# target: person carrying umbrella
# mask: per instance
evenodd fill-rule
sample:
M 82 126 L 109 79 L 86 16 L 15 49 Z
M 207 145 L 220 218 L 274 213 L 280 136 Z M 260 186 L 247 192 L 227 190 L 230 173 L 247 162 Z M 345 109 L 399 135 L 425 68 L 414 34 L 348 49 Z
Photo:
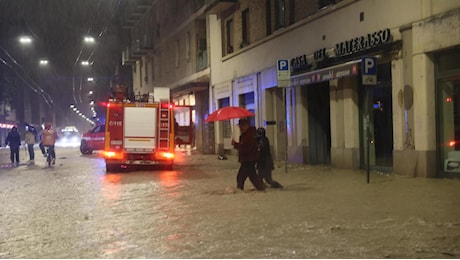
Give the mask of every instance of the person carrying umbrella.
M 257 175 L 255 166 L 258 158 L 258 147 L 256 139 L 256 128 L 250 125 L 249 121 L 246 119 L 240 119 L 238 125 L 240 129 L 241 134 L 237 143 L 233 138 L 231 143 L 238 152 L 238 159 L 240 166 L 237 176 L 237 188 L 244 191 L 244 185 L 245 181 L 248 177 L 256 189 L 260 191 L 264 191 L 265 189 L 261 178 Z

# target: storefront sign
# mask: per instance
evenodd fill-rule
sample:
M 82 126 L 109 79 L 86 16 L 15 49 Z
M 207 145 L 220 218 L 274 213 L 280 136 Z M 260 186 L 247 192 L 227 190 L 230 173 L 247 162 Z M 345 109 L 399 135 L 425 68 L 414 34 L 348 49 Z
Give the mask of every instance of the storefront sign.
M 381 45 L 391 42 L 391 34 L 390 29 L 386 29 L 368 34 L 365 36 L 357 37 L 353 39 L 336 44 L 335 51 L 336 56 L 342 56 L 350 54 Z
M 358 74 L 358 64 L 362 61 L 358 60 L 357 61 L 353 61 L 338 65 L 310 72 L 295 76 L 292 76 L 292 85 L 297 86 L 316 83 L 327 81 L 343 77 L 354 76 Z
M 362 51 L 383 45 L 391 42 L 392 38 L 390 29 L 383 29 L 363 36 L 354 38 L 350 40 L 344 41 L 336 44 L 334 49 L 330 49 L 330 52 L 325 48 L 320 49 L 315 51 L 310 55 L 304 54 L 291 59 L 290 63 L 291 67 L 291 72 L 298 72 L 311 70 L 314 66 L 316 64 L 327 61 L 332 56 L 339 57 L 349 55 L 357 52 Z

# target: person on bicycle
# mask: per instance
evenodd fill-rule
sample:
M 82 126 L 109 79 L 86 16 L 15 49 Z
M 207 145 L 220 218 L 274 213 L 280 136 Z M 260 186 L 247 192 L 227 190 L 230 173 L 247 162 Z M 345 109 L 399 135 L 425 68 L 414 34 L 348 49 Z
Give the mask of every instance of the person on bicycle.
M 51 124 L 47 123 L 41 135 L 41 142 L 39 146 L 43 155 L 46 157 L 45 148 L 46 146 L 48 149 L 48 153 L 50 154 L 53 166 L 55 162 L 56 155 L 54 147 L 55 147 L 55 142 L 57 138 L 57 133 L 51 126 Z

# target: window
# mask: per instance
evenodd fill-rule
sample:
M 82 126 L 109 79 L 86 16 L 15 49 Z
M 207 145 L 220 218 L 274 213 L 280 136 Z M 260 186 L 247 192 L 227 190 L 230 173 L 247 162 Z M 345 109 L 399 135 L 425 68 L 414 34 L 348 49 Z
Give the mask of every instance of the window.
M 143 86 L 143 63 L 142 58 L 139 62 L 139 76 L 140 88 L 144 87 Z
M 275 29 L 283 28 L 285 25 L 285 0 L 275 0 Z
M 241 48 L 248 45 L 249 43 L 249 9 L 245 9 L 242 13 L 242 42 L 240 48 Z
M 179 55 L 180 45 L 179 40 L 176 40 L 175 45 L 175 64 L 176 68 L 179 67 L 179 63 L 180 59 Z
M 148 73 L 149 61 L 146 56 L 145 63 L 145 68 L 144 66 L 145 72 L 144 70 L 145 77 L 144 75 L 144 80 L 147 84 L 148 80 Z
M 152 82 L 155 81 L 155 68 L 154 57 L 152 54 L 151 59 L 151 66 L 152 64 L 151 69 L 152 69 L 151 72 L 151 76 Z
M 319 9 L 323 8 L 329 5 L 335 4 L 335 0 L 318 0 L 318 5 Z
M 185 53 L 185 57 L 188 61 L 190 58 L 190 52 L 191 46 L 190 48 L 191 41 L 191 37 L 190 32 L 187 32 L 186 35 L 186 40 Z
M 271 29 L 272 24 L 272 20 L 271 13 L 272 12 L 271 7 L 271 0 L 266 0 L 266 35 L 270 35 L 272 32 L 272 27 Z
M 226 23 L 226 42 L 227 54 L 232 53 L 233 53 L 233 19 L 228 19 Z

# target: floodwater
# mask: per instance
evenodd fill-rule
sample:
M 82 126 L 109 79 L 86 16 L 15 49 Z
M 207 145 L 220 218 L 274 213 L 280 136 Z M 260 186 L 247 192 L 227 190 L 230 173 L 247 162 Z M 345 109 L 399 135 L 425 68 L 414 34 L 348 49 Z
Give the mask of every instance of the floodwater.
M 371 183 L 367 184 L 365 172 L 333 169 L 328 167 L 289 165 L 288 172 L 284 172 L 284 164 L 278 164 L 272 177 L 285 186 L 284 190 L 268 188 L 266 192 L 256 192 L 247 179 L 244 192 L 234 192 L 238 162 L 231 155 L 228 160 L 218 160 L 216 155 L 178 155 L 177 165 L 173 171 L 153 171 L 145 169 L 106 174 L 103 160 L 95 156 L 81 156 L 75 148 L 59 149 L 57 165 L 48 169 L 40 159 L 33 165 L 24 164 L 13 168 L 3 163 L 0 169 L 0 258 L 460 258 L 460 181 L 455 179 L 431 179 L 402 177 L 393 174 L 371 173 Z

